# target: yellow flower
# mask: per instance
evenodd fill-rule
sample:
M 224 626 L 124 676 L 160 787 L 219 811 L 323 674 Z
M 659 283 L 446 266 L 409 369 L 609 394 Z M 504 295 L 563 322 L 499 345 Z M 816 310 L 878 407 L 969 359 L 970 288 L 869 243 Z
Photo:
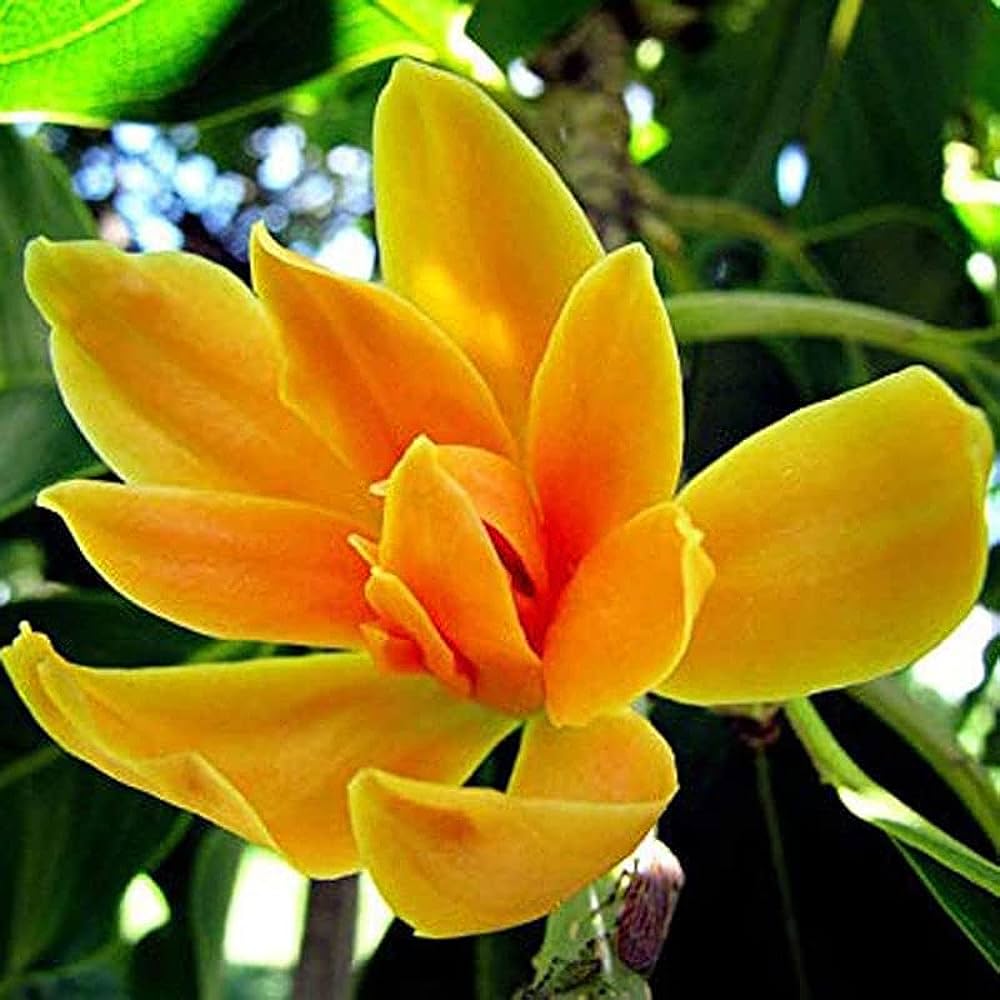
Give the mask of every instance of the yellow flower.
M 974 600 L 986 557 L 982 500 L 993 447 L 985 421 L 928 371 L 915 368 L 798 413 L 745 442 L 673 496 L 682 456 L 681 382 L 675 346 L 645 251 L 635 245 L 605 256 L 581 212 L 552 169 L 478 89 L 441 72 L 403 61 L 380 99 L 375 125 L 376 196 L 385 287 L 338 278 L 254 231 L 251 256 L 257 298 L 217 266 L 181 253 L 129 257 L 99 243 L 33 244 L 27 261 L 28 288 L 51 324 L 54 365 L 69 410 L 124 485 L 71 481 L 44 491 L 39 503 L 63 516 L 87 557 L 115 587 L 154 612 L 212 635 L 363 650 L 241 663 L 124 671 L 72 666 L 29 628 L 4 652 L 5 667 L 37 719 L 61 746 L 121 780 L 199 813 L 323 877 L 367 867 L 393 908 L 426 935 L 449 935 L 494 929 L 541 915 L 631 851 L 677 788 L 670 749 L 629 703 L 646 690 L 701 704 L 774 700 L 869 678 L 902 665 L 948 633 Z M 461 786 L 497 741 L 523 724 L 519 756 L 506 793 Z

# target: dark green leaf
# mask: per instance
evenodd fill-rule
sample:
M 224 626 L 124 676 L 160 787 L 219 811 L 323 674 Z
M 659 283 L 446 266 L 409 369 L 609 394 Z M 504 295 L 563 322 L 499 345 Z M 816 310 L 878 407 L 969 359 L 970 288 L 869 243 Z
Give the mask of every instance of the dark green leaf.
M 535 0 L 479 0 L 467 25 L 467 33 L 501 65 L 506 65 L 518 57 L 530 57 L 541 45 L 567 28 L 596 4 L 597 0 L 565 0 L 559 3 L 546 3 Z
M 93 223 L 83 204 L 74 196 L 63 166 L 52 156 L 6 127 L 0 130 L 0 245 L 0 470 L 0 519 L 28 505 L 41 488 L 67 476 L 93 474 L 101 470 L 100 463 L 76 429 L 51 382 L 45 325 L 25 292 L 22 276 L 23 245 L 32 237 L 43 234 L 55 239 L 93 236 Z
M 245 845 L 239 838 L 218 829 L 199 829 L 194 830 L 171 861 L 171 882 L 178 881 L 178 863 L 183 869 L 183 884 L 171 891 L 171 921 L 142 939 L 133 952 L 130 965 L 130 978 L 133 994 L 143 1000 L 174 1000 L 180 996 L 200 1000 L 222 1000 L 225 968 L 223 949 L 226 920 L 241 856 Z
M 318 75 L 347 70 L 405 52 L 432 60 L 445 44 L 449 22 L 458 7 L 453 0 L 421 0 L 417 3 L 383 0 L 204 0 L 196 5 L 164 0 L 119 4 L 111 0 L 83 7 L 37 0 L 15 0 L 17 18 L 9 11 L 4 23 L 5 52 L 0 57 L 0 113 L 32 109 L 56 120 L 106 122 L 124 118 L 183 120 L 213 115 L 273 97 Z
M 152 865 L 174 845 L 188 818 L 173 808 L 121 786 L 88 767 L 53 750 L 44 750 L 0 770 L 0 933 L 0 979 L 15 980 L 30 972 L 52 970 L 86 959 L 117 939 L 118 908 L 123 891 L 136 873 Z
M 47 328 L 25 292 L 22 277 L 22 256 L 26 241 L 40 234 L 57 240 L 93 236 L 94 226 L 88 212 L 73 192 L 66 171 L 57 160 L 34 143 L 18 136 L 12 128 L 0 127 L 0 239 L 0 389 L 15 384 L 49 378 Z M 3 39 L 6 43 L 9 33 L 9 20 L 4 23 Z M 8 17 L 14 12 L 8 8 Z
M 5 643 L 15 636 L 20 621 L 28 621 L 35 628 L 57 639 L 60 653 L 73 661 L 91 665 L 123 667 L 180 663 L 195 659 L 219 645 L 217 641 L 172 624 L 145 611 L 113 594 L 104 592 L 68 591 L 50 597 L 19 601 L 0 607 L 0 641 Z
M 18 386 L 0 390 L 0 470 L 0 518 L 6 517 L 31 504 L 39 490 L 66 477 L 100 475 L 104 467 L 80 434 L 64 406 L 54 385 Z
M 930 891 L 959 927 L 963 930 L 996 970 L 1000 973 L 1000 909 L 996 897 L 973 885 L 965 879 L 921 852 L 895 840 L 896 845 Z
M 708 28 L 708 44 L 689 44 L 687 32 L 678 37 L 676 59 L 664 64 L 670 78 L 662 84 L 667 101 L 661 114 L 673 137 L 665 152 L 653 161 L 657 175 L 671 193 L 728 195 L 769 211 L 780 208 L 774 183 L 775 161 L 783 145 L 799 136 L 804 112 L 804 96 L 812 91 L 821 72 L 829 22 L 836 4 L 829 0 L 776 0 L 747 9 L 751 23 L 735 26 L 730 19 L 720 19 Z
M 802 996 L 792 955 L 796 954 L 813 1000 L 830 1000 L 858 994 L 858 982 L 864 982 L 864 996 L 982 996 L 995 989 L 995 975 L 899 857 L 888 837 L 851 817 L 828 787 L 820 783 L 806 754 L 790 732 L 763 732 L 765 749 L 757 750 L 762 733 L 709 712 L 660 702 L 653 718 L 676 752 L 681 789 L 661 821 L 660 836 L 678 855 L 688 879 L 651 985 L 654 996 Z M 842 694 L 824 698 L 823 707 L 851 752 L 874 776 L 944 828 L 981 850 L 989 850 L 973 820 L 918 756 L 908 751 L 893 733 Z M 756 753 L 766 753 L 789 905 L 784 904 L 755 761 Z
M 113 594 L 102 592 L 70 591 L 46 598 L 15 601 L 0 607 L 0 646 L 13 640 L 21 621 L 26 621 L 52 638 L 59 652 L 72 661 L 88 665 L 122 667 L 180 663 L 198 659 L 221 658 L 232 648 L 234 655 L 253 655 L 253 647 L 235 646 L 209 639 L 153 616 Z M 0 672 L 0 764 L 13 759 L 27 750 L 47 745 L 47 740 L 15 693 L 5 672 Z
M 1000 545 L 993 545 L 990 550 L 986 575 L 978 602 L 993 611 L 1000 611 Z
M 224 967 L 223 947 L 226 921 L 239 867 L 245 844 L 240 838 L 221 830 L 209 830 L 199 847 L 192 876 L 190 920 L 199 988 L 199 997 L 203 1000 L 212 1000 L 221 996 Z
M 808 138 L 812 172 L 799 217 L 817 222 L 885 203 L 945 208 L 941 194 L 941 142 L 947 118 L 959 110 L 971 84 L 975 43 L 990 19 L 998 16 L 988 3 L 928 4 L 921 0 L 899 0 L 891 4 L 865 4 L 841 65 L 827 116 L 817 122 L 815 134 Z M 920 72 L 914 72 L 915 60 L 919 60 Z

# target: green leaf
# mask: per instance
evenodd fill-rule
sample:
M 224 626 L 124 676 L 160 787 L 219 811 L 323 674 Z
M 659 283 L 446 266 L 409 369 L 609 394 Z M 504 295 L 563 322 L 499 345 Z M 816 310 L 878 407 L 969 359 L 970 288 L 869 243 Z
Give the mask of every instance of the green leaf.
M 764 730 L 746 720 L 664 701 L 655 701 L 652 720 L 674 748 L 682 788 L 660 819 L 660 836 L 680 859 L 688 878 L 662 956 L 650 983 L 654 997 L 851 997 L 989 996 L 995 988 L 995 974 L 899 856 L 889 838 L 850 815 L 829 788 L 817 781 L 815 769 L 793 732 L 780 722 Z M 977 826 L 926 764 L 877 719 L 843 693 L 824 695 L 822 705 L 853 752 L 925 814 L 977 845 Z M 766 756 L 773 807 L 765 809 L 759 756 Z
M 54 120 L 100 124 L 124 118 L 174 121 L 208 117 L 267 100 L 322 73 L 346 71 L 403 53 L 433 60 L 444 47 L 450 20 L 458 8 L 454 0 L 278 0 L 203 0 L 195 5 L 170 0 L 147 0 L 141 3 L 104 0 L 84 6 L 40 0 L 12 0 L 6 11 L 0 66 L 0 115 L 35 110 Z
M 46 326 L 25 292 L 22 277 L 23 249 L 28 240 L 41 234 L 53 239 L 68 239 L 93 236 L 95 229 L 89 213 L 73 192 L 68 175 L 59 161 L 31 141 L 21 138 L 11 128 L 0 127 L 0 222 L 0 387 L 50 379 Z
M 227 659 L 253 656 L 260 647 L 255 644 L 231 643 L 210 639 L 167 622 L 108 592 L 65 591 L 49 597 L 14 601 L 0 607 L 0 645 L 5 645 L 16 636 L 20 622 L 25 621 L 51 637 L 59 652 L 71 661 L 88 665 L 126 667 Z M 31 718 L 4 672 L 0 670 L 0 765 L 27 751 L 47 744 L 47 739 Z
M 993 781 L 988 773 L 956 740 L 952 721 L 913 697 L 900 677 L 887 676 L 848 689 L 851 696 L 894 730 L 914 751 L 918 753 L 947 785 L 975 819 L 996 851 L 1000 852 L 1000 807 Z
M 0 470 L 0 520 L 30 505 L 41 489 L 63 478 L 99 475 L 105 468 L 80 434 L 64 406 L 54 385 L 41 385 L 13 387 L 0 391 Z
M 1000 611 L 1000 544 L 995 544 L 990 548 L 986 575 L 979 598 L 979 603 L 994 612 Z
M 663 155 L 654 160 L 657 174 L 671 193 L 726 195 L 768 211 L 780 208 L 774 183 L 774 165 L 783 144 L 798 137 L 802 122 L 803 96 L 812 93 L 822 69 L 828 26 L 835 4 L 830 0 L 774 0 L 745 10 L 750 23 L 735 24 L 732 18 L 717 18 L 705 32 L 710 44 L 685 47 L 683 34 L 679 37 L 676 59 L 664 62 L 662 89 L 666 102 L 660 116 L 671 133 L 671 141 Z
M 48 597 L 17 601 L 0 607 L 0 642 L 6 643 L 13 638 L 21 621 L 28 621 L 37 630 L 46 632 L 58 642 L 59 652 L 71 660 L 85 664 L 113 667 L 174 664 L 205 658 L 222 643 L 168 622 L 111 593 L 101 591 L 67 590 Z
M 996 971 L 1000 972 L 1000 907 L 992 895 L 979 889 L 960 876 L 923 853 L 897 841 L 896 845 L 935 898 L 987 959 Z
M 518 57 L 530 57 L 542 44 L 566 29 L 596 4 L 596 0 L 564 0 L 560 3 L 540 3 L 535 0 L 478 0 L 465 31 L 503 67 Z
M 53 974 L 58 970 L 92 958 L 117 939 L 117 916 L 121 896 L 134 874 L 155 864 L 175 844 L 189 819 L 173 808 L 120 785 L 55 750 L 47 748 L 0 769 L 0 992 L 28 976 Z
M 65 477 L 98 474 L 103 468 L 72 422 L 55 389 L 48 360 L 47 328 L 27 296 L 22 279 L 22 259 L 24 244 L 41 233 L 57 240 L 93 236 L 94 228 L 89 213 L 73 193 L 63 165 L 34 143 L 21 138 L 9 128 L 0 128 L 0 224 L 0 466 L 0 519 L 29 505 L 40 488 Z
M 170 894 L 171 921 L 142 939 L 131 956 L 130 979 L 133 995 L 148 1000 L 173 1000 L 178 997 L 190 997 L 199 1000 L 222 1000 L 225 966 L 223 950 L 226 920 L 240 862 L 245 845 L 241 839 L 221 830 L 196 828 L 182 847 L 170 860 L 171 882 L 182 881 Z M 194 844 L 193 850 L 184 851 L 189 841 Z
M 786 716 L 809 754 L 821 778 L 832 785 L 844 806 L 856 817 L 879 828 L 905 847 L 918 851 L 968 882 L 971 887 L 994 897 L 1000 897 L 1000 867 L 975 852 L 927 820 L 874 781 L 858 767 L 838 743 L 808 699 L 794 699 L 784 705 Z
M 209 830 L 199 847 L 192 876 L 190 921 L 193 939 L 200 999 L 211 1000 L 222 995 L 224 964 L 223 946 L 226 921 L 242 855 L 246 845 L 243 840 L 222 830 Z

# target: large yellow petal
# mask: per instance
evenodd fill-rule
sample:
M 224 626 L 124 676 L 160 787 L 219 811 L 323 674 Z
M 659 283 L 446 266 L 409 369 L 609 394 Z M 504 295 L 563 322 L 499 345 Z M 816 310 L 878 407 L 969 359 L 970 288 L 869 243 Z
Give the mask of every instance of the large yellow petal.
M 2 654 L 4 666 L 37 720 L 62 747 L 119 780 L 202 815 L 252 841 L 276 848 L 297 868 L 315 877 L 332 877 L 359 867 L 348 815 L 346 786 L 360 769 L 373 766 L 424 780 L 462 782 L 513 723 L 469 701 L 452 698 L 431 678 L 381 674 L 364 655 L 333 654 L 221 664 L 133 670 L 90 669 L 73 665 L 59 656 L 44 636 L 26 629 Z
M 601 537 L 639 511 L 672 496 L 680 466 L 682 447 L 681 377 L 675 343 L 646 251 L 634 244 L 612 254 L 590 269 L 576 285 L 557 323 L 533 385 L 528 430 L 528 463 L 536 484 L 548 536 L 568 573 Z
M 686 648 L 698 610 L 713 578 L 712 564 L 701 545 L 701 533 L 692 526 L 685 511 L 669 501 L 643 511 L 606 536 L 585 558 L 562 594 L 545 641 L 543 663 L 548 717 L 557 725 L 586 723 L 599 714 L 619 709 L 662 680 L 674 668 Z
M 360 644 L 359 625 L 371 616 L 362 594 L 369 568 L 345 539 L 351 524 L 325 510 L 289 501 L 165 487 L 136 487 L 86 481 L 69 481 L 43 491 L 38 503 L 63 517 L 88 560 L 114 586 L 137 603 L 159 615 L 214 636 L 331 646 Z
M 652 826 L 677 786 L 670 749 L 645 721 L 631 714 L 600 720 L 583 729 L 557 731 L 542 720 L 527 725 L 519 761 L 508 794 L 482 789 L 459 789 L 403 778 L 377 770 L 362 771 L 350 786 L 351 817 L 362 860 L 392 908 L 422 934 L 437 937 L 487 932 L 540 917 L 626 856 Z
M 361 524 L 373 524 L 374 513 L 363 482 L 278 397 L 278 359 L 275 335 L 261 306 L 231 273 L 203 259 L 183 253 L 127 254 L 98 241 L 55 243 L 36 239 L 27 250 L 25 277 L 31 296 L 53 328 L 52 351 L 56 374 L 67 406 L 92 445 L 121 478 L 138 483 L 223 490 L 301 500 L 355 513 Z
M 389 285 L 420 307 L 463 347 L 482 372 L 515 430 L 523 420 L 531 378 L 564 299 L 579 276 L 600 257 L 601 249 L 588 221 L 555 171 L 506 116 L 474 84 L 408 60 L 400 60 L 380 98 L 374 122 L 375 186 L 383 273 Z
M 994 450 L 984 415 L 960 401 L 941 380 L 923 368 L 910 369 L 798 412 L 744 442 L 693 480 L 678 498 L 705 535 L 705 545 L 718 573 L 699 616 L 685 658 L 660 690 L 670 698 L 705 703 L 779 700 L 820 689 L 859 682 L 904 665 L 943 638 L 968 610 L 977 595 L 985 563 L 984 492 Z
M 443 636 L 471 663 L 473 696 L 502 710 L 518 715 L 539 708 L 542 699 L 540 662 L 525 637 L 514 602 L 511 581 L 468 494 L 444 469 L 434 445 L 420 437 L 408 450 L 389 478 L 379 550 L 379 565 L 405 582 Z
M 370 482 L 385 478 L 412 439 L 423 432 L 439 443 L 460 443 L 512 454 L 513 442 L 488 388 L 464 353 L 416 308 L 386 288 L 341 277 L 278 245 L 260 224 L 253 230 L 251 250 L 255 287 L 275 321 L 284 346 L 283 390 L 290 404 Z

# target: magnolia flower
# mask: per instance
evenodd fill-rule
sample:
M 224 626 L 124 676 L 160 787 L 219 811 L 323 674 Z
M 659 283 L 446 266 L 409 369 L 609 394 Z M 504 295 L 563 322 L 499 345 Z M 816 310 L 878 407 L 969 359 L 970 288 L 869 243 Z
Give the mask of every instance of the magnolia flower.
M 738 446 L 673 496 L 683 456 L 681 381 L 675 346 L 646 252 L 635 245 L 605 256 L 584 216 L 549 164 L 473 85 L 412 62 L 400 62 L 380 100 L 375 121 L 375 185 L 385 286 L 334 276 L 254 230 L 251 253 L 255 295 L 210 262 L 179 253 L 127 256 L 101 243 L 33 243 L 27 257 L 28 288 L 51 325 L 54 367 L 69 411 L 124 485 L 76 480 L 44 490 L 38 503 L 63 517 L 86 556 L 110 583 L 143 607 L 209 635 L 357 651 L 130 671 L 73 666 L 27 626 L 3 657 L 11 678 L 38 721 L 63 748 L 114 776 L 278 851 L 305 873 L 326 878 L 366 867 L 393 908 L 424 934 L 442 936 L 490 930 L 540 916 L 629 853 L 656 819 L 677 787 L 670 748 L 631 704 L 646 690 L 697 704 L 775 700 L 870 678 L 900 666 L 943 638 L 974 601 L 986 558 L 982 503 L 993 445 L 984 419 L 927 370 L 914 368 L 795 414 Z M 462 786 L 494 745 L 520 726 L 520 751 L 506 792 Z

